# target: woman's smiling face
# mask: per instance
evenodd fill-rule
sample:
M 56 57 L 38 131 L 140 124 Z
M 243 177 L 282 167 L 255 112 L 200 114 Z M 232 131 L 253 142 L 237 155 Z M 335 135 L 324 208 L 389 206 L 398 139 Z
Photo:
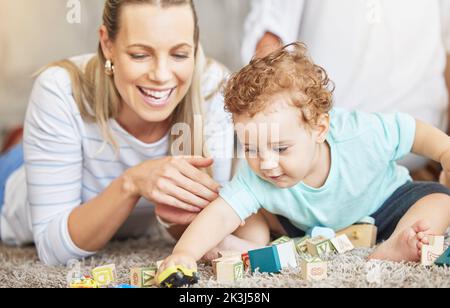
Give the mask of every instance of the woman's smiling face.
M 195 25 L 193 12 L 189 5 L 174 6 L 163 8 L 148 4 L 141 4 L 137 5 L 125 5 L 121 11 L 119 29 L 116 39 L 112 41 L 107 38 L 106 28 L 102 27 L 101 34 L 104 49 L 105 57 L 112 60 L 114 67 L 114 81 L 122 100 L 122 114 L 133 114 L 146 122 L 158 123 L 167 120 L 186 95 L 191 85 L 195 66 L 195 44 L 194 39 Z

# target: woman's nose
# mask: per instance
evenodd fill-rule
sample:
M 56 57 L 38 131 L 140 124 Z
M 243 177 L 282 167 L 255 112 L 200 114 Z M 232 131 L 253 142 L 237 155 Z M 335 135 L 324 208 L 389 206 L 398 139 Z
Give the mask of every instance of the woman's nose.
M 161 84 L 164 84 L 170 81 L 172 75 L 168 64 L 163 60 L 159 60 L 156 64 L 153 69 L 149 72 L 149 75 L 150 79 Z

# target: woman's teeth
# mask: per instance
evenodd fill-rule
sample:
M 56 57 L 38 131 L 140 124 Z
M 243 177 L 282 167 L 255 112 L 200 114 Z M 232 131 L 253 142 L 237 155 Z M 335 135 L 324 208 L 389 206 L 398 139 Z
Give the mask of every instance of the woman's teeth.
M 152 98 L 156 100 L 162 100 L 167 99 L 170 95 L 173 89 L 171 89 L 163 91 L 156 91 L 141 87 L 139 87 L 139 88 L 143 94 Z

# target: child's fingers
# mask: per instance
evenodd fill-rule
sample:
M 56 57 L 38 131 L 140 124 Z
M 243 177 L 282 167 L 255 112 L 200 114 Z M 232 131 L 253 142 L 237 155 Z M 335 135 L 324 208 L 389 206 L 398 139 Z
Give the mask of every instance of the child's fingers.
M 418 232 L 417 234 L 417 238 L 420 242 L 421 241 L 425 238 L 425 236 L 423 232 Z

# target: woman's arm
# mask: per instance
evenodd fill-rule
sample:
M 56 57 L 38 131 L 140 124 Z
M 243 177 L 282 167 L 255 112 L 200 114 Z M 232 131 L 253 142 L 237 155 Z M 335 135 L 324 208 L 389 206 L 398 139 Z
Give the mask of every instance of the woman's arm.
M 183 265 L 192 269 L 196 269 L 196 261 L 200 260 L 206 253 L 215 247 L 228 235 L 232 234 L 241 224 L 241 220 L 237 213 L 221 198 L 211 203 L 212 204 L 202 211 L 194 221 L 187 229 L 174 249 L 173 254 L 165 260 L 159 270 L 160 272 L 169 267 L 177 265 Z
M 212 163 L 210 159 L 192 157 L 186 158 L 167 157 L 161 159 L 148 161 L 128 170 L 120 177 L 111 183 L 100 195 L 72 211 L 69 221 L 69 231 L 72 239 L 77 246 L 87 251 L 96 251 L 103 248 L 110 240 L 130 215 L 139 199 L 142 197 L 157 205 L 157 209 L 168 208 L 165 212 L 168 216 L 162 217 L 165 221 L 185 225 L 190 223 L 199 212 L 218 196 L 216 192 L 218 185 L 208 176 L 197 169 Z M 161 209 L 157 213 L 161 214 Z
M 111 239 L 130 215 L 134 209 L 139 199 L 139 197 L 132 194 L 125 175 L 113 181 L 100 195 L 79 207 L 75 208 L 70 214 L 68 222 L 69 233 L 75 245 L 86 251 L 97 251 L 103 248 Z

